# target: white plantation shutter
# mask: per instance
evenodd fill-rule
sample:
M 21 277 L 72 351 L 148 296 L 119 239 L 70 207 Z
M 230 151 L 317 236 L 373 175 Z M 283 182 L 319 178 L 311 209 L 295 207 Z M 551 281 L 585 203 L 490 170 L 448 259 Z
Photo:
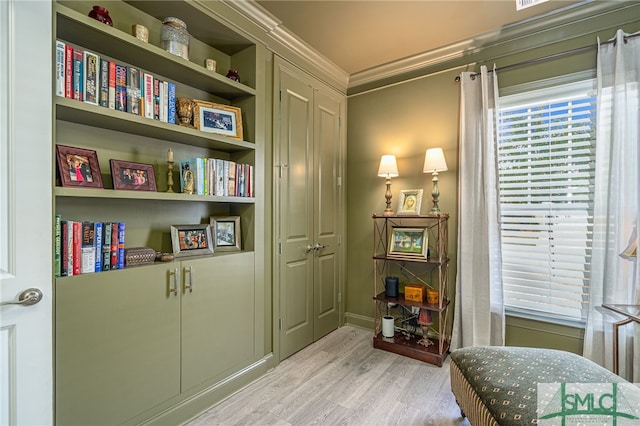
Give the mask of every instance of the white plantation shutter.
M 595 152 L 595 97 L 592 80 L 519 94 L 500 98 L 500 114 L 498 134 L 499 181 L 500 195 L 504 299 L 507 310 L 553 319 L 584 322 L 588 304 L 590 272 Z

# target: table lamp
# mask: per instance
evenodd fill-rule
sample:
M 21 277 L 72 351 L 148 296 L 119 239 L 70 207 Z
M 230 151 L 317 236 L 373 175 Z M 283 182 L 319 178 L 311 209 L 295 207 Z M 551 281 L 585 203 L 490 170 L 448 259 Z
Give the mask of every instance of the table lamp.
M 438 186 L 438 172 L 449 170 L 448 169 L 442 148 L 432 148 L 426 150 L 423 172 L 426 173 L 431 172 L 433 177 L 432 179 L 433 185 L 432 195 L 433 199 L 433 207 L 430 212 L 430 214 L 439 214 L 440 210 L 438 204 L 439 193 Z
M 399 176 L 398 171 L 395 155 L 383 155 L 381 158 L 378 173 L 378 177 L 386 177 L 386 191 L 385 195 L 386 201 L 386 208 L 384 212 L 384 216 L 390 216 L 394 215 L 394 213 L 390 206 L 392 196 L 390 188 L 391 182 L 391 177 L 395 177 Z

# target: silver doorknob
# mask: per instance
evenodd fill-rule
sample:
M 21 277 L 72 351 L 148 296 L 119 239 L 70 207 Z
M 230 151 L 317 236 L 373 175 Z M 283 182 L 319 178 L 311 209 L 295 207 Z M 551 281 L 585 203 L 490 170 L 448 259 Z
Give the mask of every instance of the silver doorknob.
M 321 250 L 328 247 L 327 245 L 323 245 L 317 244 L 312 248 L 315 250 Z
M 41 301 L 43 297 L 43 293 L 39 289 L 35 288 L 29 288 L 20 293 L 17 301 L 1 302 L 0 306 L 9 305 L 13 305 L 30 306 L 36 304 Z
M 307 245 L 306 250 L 307 254 L 308 253 L 311 251 L 316 250 L 316 247 L 309 245 Z

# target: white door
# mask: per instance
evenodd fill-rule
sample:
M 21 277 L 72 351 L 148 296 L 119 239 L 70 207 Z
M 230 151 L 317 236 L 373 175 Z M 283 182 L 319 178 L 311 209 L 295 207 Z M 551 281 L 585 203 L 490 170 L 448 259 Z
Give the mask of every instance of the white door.
M 48 425 L 53 423 L 52 350 L 52 196 L 52 88 L 52 4 L 48 1 L 0 0 L 0 300 L 3 304 L 0 308 L 0 425 Z M 42 300 L 30 306 L 4 303 L 18 301 L 20 293 L 33 287 L 42 292 Z

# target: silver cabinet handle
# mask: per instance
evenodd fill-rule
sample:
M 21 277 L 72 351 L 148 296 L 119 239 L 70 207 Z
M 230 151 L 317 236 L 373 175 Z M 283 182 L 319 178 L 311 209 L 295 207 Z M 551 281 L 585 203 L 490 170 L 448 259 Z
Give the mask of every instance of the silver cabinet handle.
M 315 250 L 321 250 L 328 247 L 328 245 L 321 245 L 318 243 L 312 248 Z
M 306 249 L 306 253 L 308 253 L 317 249 L 316 248 L 315 246 L 307 245 Z
M 35 288 L 30 288 L 25 290 L 18 295 L 18 300 L 16 301 L 1 302 L 0 306 L 9 305 L 30 306 L 36 304 L 41 301 L 43 297 L 43 293 L 39 289 Z
M 184 285 L 184 289 L 185 293 L 188 290 L 190 294 L 191 293 L 193 292 L 193 268 L 191 265 L 189 268 L 185 268 L 185 273 L 188 273 L 189 279 L 187 284 L 187 281 L 185 276 Z
M 169 294 L 173 293 L 177 298 L 178 294 L 178 268 L 174 268 L 174 269 L 171 273 L 170 271 L 170 276 L 173 276 L 173 285 L 169 290 Z

